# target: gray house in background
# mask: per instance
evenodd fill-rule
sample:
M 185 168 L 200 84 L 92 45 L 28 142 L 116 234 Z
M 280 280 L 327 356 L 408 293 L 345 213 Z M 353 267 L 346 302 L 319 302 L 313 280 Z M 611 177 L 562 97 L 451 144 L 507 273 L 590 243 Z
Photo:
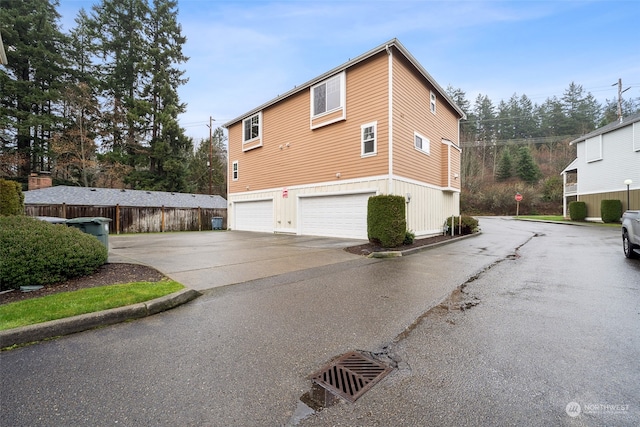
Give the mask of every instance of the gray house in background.
M 622 201 L 623 210 L 631 209 L 640 210 L 640 114 L 635 114 L 618 121 L 608 124 L 569 143 L 577 146 L 577 158 L 561 172 L 564 184 L 563 203 L 563 216 L 568 217 L 568 204 L 572 201 L 581 201 L 587 204 L 587 220 L 601 220 L 600 201 L 613 199 Z
M 218 195 L 210 195 L 117 189 L 64 186 L 54 186 L 25 192 L 25 213 L 30 216 L 43 216 L 67 218 L 86 217 L 105 217 L 111 219 L 110 232 L 115 233 L 209 230 L 213 228 L 212 223 L 213 218 L 225 228 L 227 204 L 226 199 Z

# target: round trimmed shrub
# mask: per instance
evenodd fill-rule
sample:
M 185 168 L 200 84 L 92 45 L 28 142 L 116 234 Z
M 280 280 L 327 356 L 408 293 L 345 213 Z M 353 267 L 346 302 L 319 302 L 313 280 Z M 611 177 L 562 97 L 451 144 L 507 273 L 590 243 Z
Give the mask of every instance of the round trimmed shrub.
M 587 215 L 587 207 L 585 202 L 577 201 L 573 201 L 569 203 L 569 215 L 571 220 L 578 221 L 582 221 L 586 219 Z
M 622 216 L 622 202 L 619 200 L 601 200 L 601 218 L 604 223 L 619 223 Z
M 72 278 L 92 273 L 108 260 L 108 252 L 105 246 L 95 237 L 64 225 L 56 225 L 25 216 L 0 217 L 0 289 L 18 289 L 23 286 L 52 284 Z

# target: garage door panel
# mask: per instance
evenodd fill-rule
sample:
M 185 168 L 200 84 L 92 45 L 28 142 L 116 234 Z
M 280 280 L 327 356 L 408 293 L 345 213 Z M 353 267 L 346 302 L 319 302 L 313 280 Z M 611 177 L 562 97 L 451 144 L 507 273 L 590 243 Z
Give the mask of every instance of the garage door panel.
M 360 194 L 309 197 L 300 199 L 300 232 L 304 235 L 312 235 L 364 239 L 368 238 L 366 223 L 368 198 L 376 194 L 374 193 Z
M 261 200 L 263 201 L 239 202 L 235 202 L 235 229 L 245 231 L 270 232 L 274 232 L 273 217 L 273 200 Z

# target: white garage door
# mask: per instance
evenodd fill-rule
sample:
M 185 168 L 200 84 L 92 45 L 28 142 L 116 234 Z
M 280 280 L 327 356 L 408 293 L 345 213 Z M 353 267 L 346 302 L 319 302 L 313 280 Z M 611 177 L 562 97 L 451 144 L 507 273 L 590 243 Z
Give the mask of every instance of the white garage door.
M 235 203 L 235 230 L 265 232 L 274 232 L 273 211 L 273 200 L 261 200 L 263 201 L 239 202 Z
M 304 235 L 311 235 L 337 237 L 363 239 L 367 239 L 367 210 L 368 198 L 376 194 L 374 193 L 312 197 L 300 198 L 300 232 Z

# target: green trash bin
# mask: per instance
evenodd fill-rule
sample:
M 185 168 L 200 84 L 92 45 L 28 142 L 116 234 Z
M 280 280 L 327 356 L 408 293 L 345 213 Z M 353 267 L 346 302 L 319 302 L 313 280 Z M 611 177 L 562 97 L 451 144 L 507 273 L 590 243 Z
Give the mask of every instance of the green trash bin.
M 109 226 L 110 218 L 100 217 L 80 217 L 66 220 L 67 226 L 77 228 L 86 233 L 94 236 L 109 249 L 108 237 L 109 233 Z

